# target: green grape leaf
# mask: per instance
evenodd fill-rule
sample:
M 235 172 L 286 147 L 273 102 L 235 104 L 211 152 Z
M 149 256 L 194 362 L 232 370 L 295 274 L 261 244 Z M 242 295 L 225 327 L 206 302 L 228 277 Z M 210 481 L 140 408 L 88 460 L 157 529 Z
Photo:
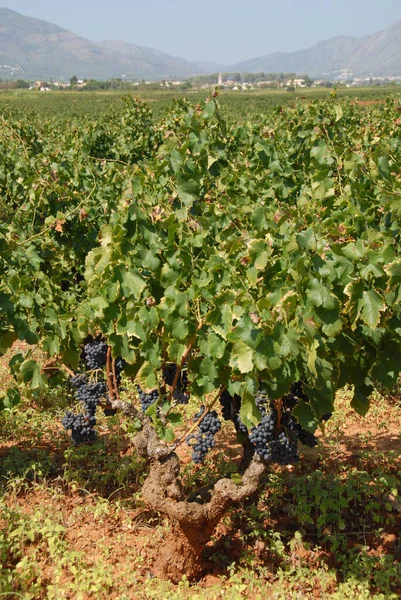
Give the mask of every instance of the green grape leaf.
M 310 405 L 303 401 L 299 401 L 293 410 L 293 413 L 296 418 L 301 426 L 306 430 L 312 433 L 314 433 L 318 427 L 319 421 Z
M 0 412 L 3 410 L 11 410 L 21 402 L 21 397 L 18 388 L 8 388 L 5 396 L 0 397 Z
M 380 312 L 384 312 L 386 310 L 386 306 L 384 300 L 373 287 L 371 290 L 363 292 L 361 304 L 361 316 L 363 320 L 369 327 L 374 328 L 379 324 L 380 320 Z
M 138 372 L 137 377 L 137 381 L 142 390 L 146 392 L 149 392 L 153 390 L 157 387 L 158 383 L 156 375 L 155 369 L 149 362 L 145 362 L 141 367 Z

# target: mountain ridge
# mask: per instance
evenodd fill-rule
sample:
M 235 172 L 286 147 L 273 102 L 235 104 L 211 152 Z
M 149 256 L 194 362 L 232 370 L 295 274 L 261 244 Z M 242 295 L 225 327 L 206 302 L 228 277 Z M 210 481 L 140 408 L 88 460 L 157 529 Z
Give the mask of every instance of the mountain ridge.
M 358 38 L 351 36 L 339 36 L 320 41 L 308 48 L 288 53 L 272 53 L 237 63 L 228 68 L 233 71 L 264 72 L 294 72 L 298 74 L 306 73 L 312 77 L 320 77 L 335 78 L 338 74 L 346 72 L 356 77 L 383 76 L 394 76 L 401 75 L 401 20 L 397 20 L 390 26 L 371 35 Z
M 277 52 L 239 62 L 230 66 L 224 66 L 212 61 L 189 61 L 146 47 L 118 40 L 105 40 L 101 42 L 94 42 L 52 23 L 23 15 L 11 9 L 0 7 L 0 77 L 6 79 L 70 79 L 74 74 L 83 79 L 100 79 L 123 78 L 127 80 L 182 79 L 218 70 L 226 72 L 291 72 L 330 79 L 341 78 L 345 76 L 370 77 L 401 76 L 401 20 L 396 21 L 390 26 L 371 35 L 358 38 L 351 36 L 339 36 L 321 41 L 308 48 L 292 52 Z
M 140 55 L 140 62 L 131 56 L 93 42 L 77 35 L 68 30 L 43 20 L 27 17 L 8 8 L 0 8 L 0 77 L 7 77 L 7 71 L 3 72 L 6 65 L 19 66 L 18 74 L 20 78 L 31 79 L 69 78 L 75 75 L 84 78 L 109 79 L 115 77 L 124 77 L 128 79 L 186 77 L 203 72 L 197 66 L 183 59 L 170 56 L 159 51 L 121 42 L 123 44 L 137 48 Z

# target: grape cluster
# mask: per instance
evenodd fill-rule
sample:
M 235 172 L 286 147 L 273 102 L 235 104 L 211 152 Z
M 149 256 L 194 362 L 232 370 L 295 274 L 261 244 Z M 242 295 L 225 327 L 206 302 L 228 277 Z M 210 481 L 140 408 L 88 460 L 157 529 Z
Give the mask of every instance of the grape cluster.
M 251 430 L 250 440 L 255 446 L 256 453 L 265 461 L 284 465 L 291 464 L 299 460 L 298 449 L 298 441 L 312 448 L 318 444 L 315 436 L 301 427 L 291 412 L 300 399 L 307 401 L 307 397 L 302 390 L 302 384 L 299 382 L 292 385 L 289 394 L 282 397 L 282 412 L 279 424 L 277 411 L 273 401 L 268 399 L 265 391 L 259 390 L 255 401 L 262 416 L 261 422 Z
M 291 385 L 289 393 L 283 396 L 283 408 L 292 411 L 293 409 L 300 400 L 309 403 L 309 398 L 304 391 L 304 384 L 301 380 Z M 306 431 L 297 425 L 298 430 L 296 434 L 299 440 L 305 445 L 312 447 L 316 446 L 317 441 L 314 435 Z M 320 421 L 324 422 L 328 420 L 332 417 L 332 413 L 325 413 L 320 417 Z
M 189 400 L 189 395 L 188 393 L 184 391 L 180 391 L 180 390 L 176 388 L 173 393 L 173 399 L 179 404 L 184 405 L 188 404 Z
M 248 429 L 241 420 L 239 414 L 241 403 L 241 399 L 236 393 L 234 397 L 226 390 L 224 390 L 219 399 L 222 407 L 222 415 L 225 420 L 232 420 L 234 424 L 236 431 L 244 436 L 248 436 Z
M 67 430 L 71 430 L 71 437 L 75 444 L 93 441 L 96 437 L 96 433 L 94 429 L 96 422 L 95 415 L 96 409 L 101 399 L 106 396 L 106 386 L 104 382 L 100 381 L 94 383 L 90 383 L 86 375 L 77 375 L 71 378 L 71 382 L 75 389 L 75 397 L 82 403 L 85 410 L 84 414 L 76 415 L 69 411 L 65 415 L 62 420 L 63 427 Z
M 94 427 L 96 424 L 96 420 L 94 416 L 89 414 L 81 415 L 76 415 L 69 411 L 63 416 L 62 423 L 63 427 L 67 430 L 71 430 L 71 436 L 74 443 L 77 444 L 93 441 L 96 437 L 96 433 Z
M 72 377 L 71 378 L 71 384 L 77 389 L 84 385 L 88 382 L 88 378 L 86 375 L 82 374 L 78 374 Z
M 187 443 L 193 448 L 192 459 L 195 464 L 203 463 L 205 457 L 208 451 L 215 446 L 215 441 L 214 436 L 221 428 L 221 423 L 215 410 L 206 415 L 199 425 L 198 429 L 199 429 L 198 433 L 190 435 L 187 439 Z M 194 419 L 195 423 L 205 412 L 205 406 L 202 405 L 199 412 L 195 415 Z
M 250 431 L 250 441 L 254 444 L 256 452 L 264 461 L 285 465 L 299 461 L 297 438 L 301 428 L 289 412 L 284 412 L 279 427 L 277 411 L 275 407 L 274 402 L 269 399 L 265 390 L 259 389 L 256 399 L 256 404 L 262 416 L 260 423 Z
M 187 371 L 183 371 L 181 370 L 176 386 L 173 393 L 173 399 L 179 404 L 188 404 L 189 400 L 189 393 L 186 391 L 188 386 L 188 378 Z M 163 369 L 163 380 L 167 385 L 172 386 L 176 375 L 177 369 L 177 365 L 173 363 L 167 363 Z
M 300 381 L 293 383 L 290 387 L 289 393 L 282 397 L 284 407 L 290 410 L 292 410 L 301 399 L 305 402 L 309 402 L 308 396 L 304 393 L 303 388 L 303 383 Z
M 255 452 L 266 462 L 277 463 L 282 465 L 291 464 L 299 460 L 298 449 L 298 442 L 313 448 L 317 443 L 317 438 L 311 433 L 302 428 L 291 412 L 300 400 L 308 403 L 309 399 L 303 391 L 303 382 L 299 381 L 293 384 L 288 393 L 282 397 L 280 419 L 275 404 L 268 396 L 266 391 L 261 384 L 255 399 L 257 407 L 261 414 L 261 422 L 248 432 L 247 427 L 242 422 L 239 415 L 241 404 L 241 398 L 237 395 L 231 396 L 226 389 L 219 399 L 222 406 L 222 414 L 224 419 L 233 421 L 237 432 L 248 438 L 255 448 Z M 323 415 L 322 420 L 329 417 L 331 415 Z
M 150 392 L 145 392 L 138 386 L 137 385 L 137 389 L 141 406 L 143 413 L 145 413 L 148 408 L 153 404 L 158 401 L 159 397 L 159 393 L 157 389 L 153 390 Z
M 117 357 L 115 360 L 115 368 L 117 381 L 118 385 L 121 381 L 121 376 L 125 366 L 127 364 L 125 360 L 121 357 Z
M 167 385 L 172 386 L 175 378 L 177 369 L 177 365 L 173 363 L 168 363 L 164 365 L 163 372 L 163 379 Z M 187 371 L 181 370 L 177 383 L 177 388 L 181 389 L 186 389 L 188 384 L 188 378 Z
M 88 370 L 95 370 L 102 369 L 106 366 L 107 350 L 108 347 L 106 342 L 98 340 L 94 340 L 85 344 L 83 352 L 85 364 Z
M 262 417 L 260 422 L 257 426 L 252 428 L 249 436 L 250 440 L 254 445 L 257 453 L 263 460 L 267 462 L 272 461 L 272 453 L 273 443 L 276 437 L 275 432 L 277 421 L 277 413 L 272 402 L 267 399 L 266 394 L 263 390 L 259 390 L 256 399 L 256 404 L 260 412 Z
M 312 448 L 316 446 L 318 442 L 314 434 L 311 433 L 301 427 L 292 414 L 287 412 L 282 415 L 282 422 L 283 426 L 297 438 L 302 444 Z
M 84 414 L 76 415 L 70 412 L 66 413 L 62 420 L 62 424 L 66 430 L 71 430 L 71 436 L 75 444 L 92 441 L 96 438 L 96 433 L 94 429 L 96 422 L 95 415 L 97 407 L 103 398 L 107 400 L 108 398 L 106 382 L 102 379 L 102 374 L 97 373 L 97 381 L 91 381 L 86 374 L 80 374 L 76 375 L 71 378 L 71 383 L 75 390 L 74 397 L 82 403 L 84 410 Z M 98 339 L 94 339 L 90 337 L 88 342 L 84 346 L 82 355 L 86 368 L 91 371 L 98 371 L 105 367 L 107 359 L 107 343 Z M 120 356 L 115 361 L 115 371 L 118 385 L 121 380 L 121 375 L 126 363 Z M 105 416 L 111 416 L 115 415 L 117 411 L 109 406 L 103 409 Z
M 302 444 L 311 448 L 315 447 L 318 443 L 316 436 L 312 433 L 304 429 L 300 426 L 298 425 L 299 429 L 296 434 L 297 438 Z
M 117 412 L 117 409 L 109 408 L 104 408 L 103 411 L 105 416 L 108 417 L 114 416 Z
M 219 400 L 222 407 L 222 415 L 225 421 L 232 420 L 234 415 L 234 399 L 228 391 L 224 389 L 224 391 L 220 396 Z
M 83 405 L 87 413 L 94 415 L 96 409 L 102 398 L 107 397 L 107 388 L 105 382 L 101 381 L 90 383 L 85 375 L 79 375 L 72 378 L 71 381 L 72 385 L 76 388 L 75 396 Z
M 297 442 L 296 438 L 289 435 L 289 433 L 283 430 L 278 435 L 276 439 L 272 441 L 269 448 L 271 455 L 270 461 L 282 465 L 292 464 L 299 461 Z

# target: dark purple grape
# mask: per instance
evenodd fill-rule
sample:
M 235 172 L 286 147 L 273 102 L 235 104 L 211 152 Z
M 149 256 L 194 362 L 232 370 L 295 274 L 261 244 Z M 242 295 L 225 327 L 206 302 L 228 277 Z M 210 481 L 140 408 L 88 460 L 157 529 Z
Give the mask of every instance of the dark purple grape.
M 193 448 L 192 459 L 195 464 L 203 463 L 206 455 L 209 450 L 215 446 L 215 441 L 214 436 L 221 428 L 221 423 L 217 415 L 216 411 L 210 411 L 205 417 L 198 426 L 198 433 L 190 435 L 187 439 L 187 444 Z M 205 413 L 205 407 L 202 405 L 199 412 L 195 416 L 193 420 L 196 421 Z
M 157 389 L 153 390 L 150 392 L 145 392 L 138 386 L 137 385 L 137 389 L 141 406 L 143 413 L 145 413 L 148 408 L 153 404 L 158 401 L 159 397 L 159 393 Z
M 63 416 L 62 423 L 63 427 L 67 430 L 71 430 L 71 438 L 75 444 L 85 443 L 93 441 L 96 439 L 96 433 L 94 429 L 96 422 L 95 416 L 89 414 L 81 415 L 76 415 L 69 411 Z
M 106 342 L 98 340 L 94 340 L 85 344 L 83 352 L 85 364 L 88 370 L 95 370 L 102 369 L 106 366 L 107 352 L 108 347 Z

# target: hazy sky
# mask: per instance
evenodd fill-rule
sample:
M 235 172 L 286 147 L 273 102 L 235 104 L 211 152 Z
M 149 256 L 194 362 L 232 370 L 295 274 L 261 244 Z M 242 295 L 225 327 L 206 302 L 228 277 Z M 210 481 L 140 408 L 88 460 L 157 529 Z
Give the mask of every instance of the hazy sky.
M 279 51 L 291 51 L 305 48 L 321 40 L 340 35 L 352 35 L 359 37 L 371 34 L 401 18 L 401 0 L 178 0 L 0 0 L 0 5 L 24 14 L 49 21 L 94 41 L 105 39 L 118 39 L 153 48 L 181 58 L 211 60 L 227 64 Z

